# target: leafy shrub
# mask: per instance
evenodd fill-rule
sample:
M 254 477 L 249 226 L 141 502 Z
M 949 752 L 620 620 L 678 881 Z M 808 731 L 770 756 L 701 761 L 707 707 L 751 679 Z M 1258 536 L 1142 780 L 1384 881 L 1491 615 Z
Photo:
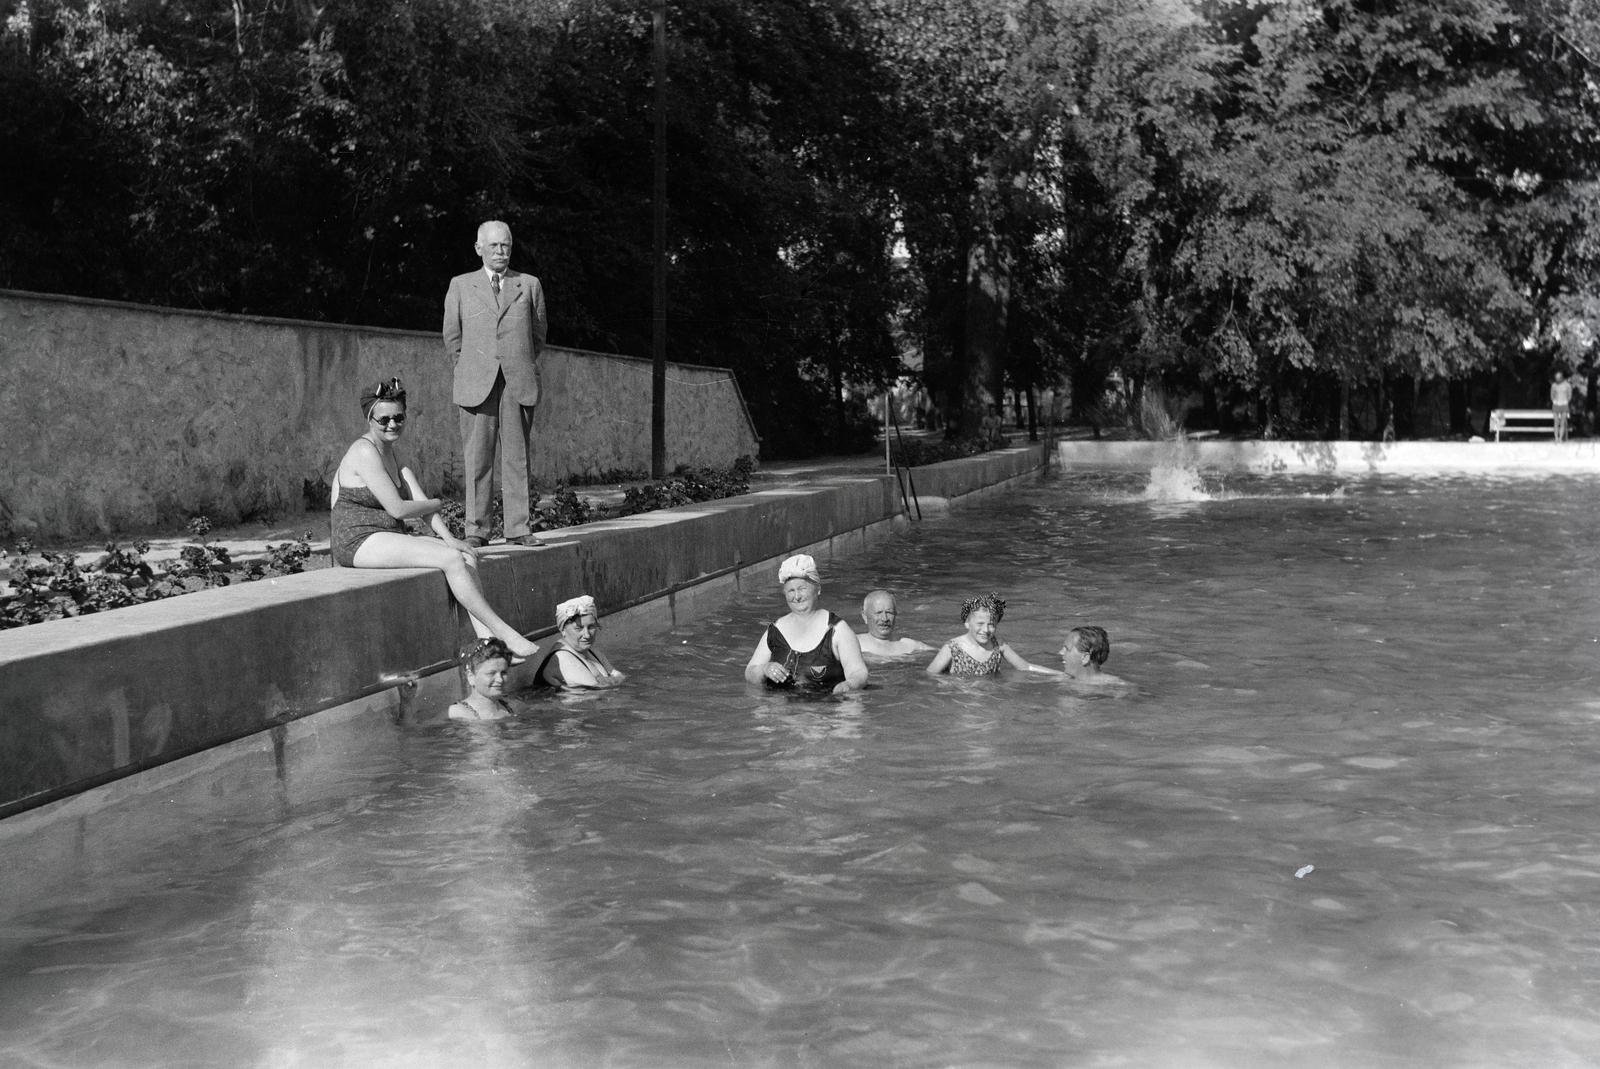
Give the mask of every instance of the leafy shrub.
M 460 539 L 466 538 L 465 520 L 466 516 L 464 502 L 444 497 L 441 504 L 440 513 L 453 537 Z M 502 536 L 504 531 L 502 502 L 497 498 L 491 501 L 487 529 L 480 536 L 488 540 Z M 411 526 L 416 533 L 431 534 L 431 525 L 422 521 L 414 521 Z M 530 509 L 536 507 L 540 496 L 536 492 L 530 491 Z
M 552 505 L 541 513 L 533 526 L 538 530 L 547 530 L 579 525 L 590 522 L 595 513 L 595 508 L 591 501 L 578 495 L 575 490 L 563 483 L 558 483 L 552 497 Z
M 269 556 L 266 561 L 254 560 L 244 563 L 242 570 L 249 581 L 301 573 L 312 552 L 310 541 L 312 534 L 308 531 L 300 540 L 267 546 Z
M 1010 442 L 1004 435 L 987 440 L 977 437 L 935 440 L 915 439 L 892 442 L 891 461 L 898 466 L 915 467 L 976 455 L 998 448 L 1006 448 Z
M 162 563 L 159 573 L 145 559 L 150 543 L 140 540 L 127 549 L 108 542 L 105 555 L 81 569 L 73 554 L 36 551 L 27 539 L 16 543 L 14 555 L 1 555 L 9 573 L 11 591 L 0 595 L 0 630 L 163 599 L 193 591 L 302 572 L 311 552 L 309 532 L 299 541 L 268 546 L 269 559 L 237 565 L 225 548 L 204 541 L 212 526 L 206 517 L 196 517 L 188 526 L 198 543 L 182 546 L 179 557 Z
M 622 514 L 628 515 L 681 505 L 747 494 L 754 465 L 751 456 L 743 455 L 728 469 L 696 468 L 680 465 L 669 478 L 660 483 L 649 483 L 625 490 Z

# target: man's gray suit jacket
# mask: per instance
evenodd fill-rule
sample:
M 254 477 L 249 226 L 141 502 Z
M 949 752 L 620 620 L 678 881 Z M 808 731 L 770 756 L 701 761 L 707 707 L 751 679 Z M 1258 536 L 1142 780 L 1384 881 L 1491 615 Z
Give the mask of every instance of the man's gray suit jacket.
M 540 398 L 539 374 L 536 362 L 545 341 L 547 327 L 544 295 L 537 277 L 509 270 L 502 275 L 500 296 L 496 299 L 486 272 L 482 269 L 453 277 L 446 296 L 443 325 L 444 348 L 454 361 L 453 403 L 464 408 L 481 404 L 492 390 L 498 371 L 504 374 L 507 393 L 521 405 L 532 407 Z

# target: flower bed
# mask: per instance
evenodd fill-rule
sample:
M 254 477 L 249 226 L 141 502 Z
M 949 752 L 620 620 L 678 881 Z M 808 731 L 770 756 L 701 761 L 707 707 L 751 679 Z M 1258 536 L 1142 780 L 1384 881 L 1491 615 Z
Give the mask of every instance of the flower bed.
M 310 531 L 300 540 L 267 546 L 267 559 L 234 562 L 226 548 L 207 541 L 213 525 L 203 516 L 190 521 L 189 531 L 195 542 L 182 547 L 179 557 L 154 566 L 145 559 L 151 547 L 142 539 L 126 547 L 108 542 L 104 556 L 85 566 L 77 565 L 75 553 L 37 550 L 26 539 L 17 543 L 13 554 L 0 553 L 0 579 L 9 571 L 9 585 L 0 585 L 0 629 L 94 613 L 216 587 L 300 573 L 311 556 Z M 627 489 L 621 506 L 607 508 L 577 494 L 572 487 L 558 483 L 549 504 L 536 512 L 535 531 L 547 531 L 609 518 L 747 493 L 754 462 L 744 455 L 729 470 L 681 467 L 668 479 Z M 441 511 L 456 538 L 464 536 L 462 503 L 446 500 Z M 504 533 L 498 500 L 491 514 L 490 539 Z M 425 523 L 411 524 L 416 533 L 431 534 Z M 537 506 L 542 498 L 535 492 L 530 503 Z
M 106 545 L 105 556 L 81 568 L 72 552 L 36 551 L 27 539 L 17 543 L 14 554 L 0 553 L 0 561 L 9 571 L 9 589 L 0 588 L 0 630 L 153 601 L 201 590 L 302 572 L 311 552 L 309 531 L 301 540 L 268 546 L 268 559 L 234 562 L 225 547 L 214 545 L 205 539 L 211 530 L 210 520 L 202 516 L 190 521 L 188 529 L 197 542 L 183 546 L 178 557 L 154 567 L 145 559 L 150 543 L 140 540 L 125 548 L 113 542 Z

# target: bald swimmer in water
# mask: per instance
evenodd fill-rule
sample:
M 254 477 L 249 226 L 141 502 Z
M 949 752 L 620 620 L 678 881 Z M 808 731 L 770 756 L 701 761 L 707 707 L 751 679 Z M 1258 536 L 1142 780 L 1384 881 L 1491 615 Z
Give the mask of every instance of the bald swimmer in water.
M 884 658 L 896 658 L 933 650 L 934 647 L 908 637 L 895 639 L 893 634 L 897 615 L 897 604 L 892 594 L 885 590 L 875 590 L 864 598 L 861 615 L 868 633 L 857 637 L 863 655 Z

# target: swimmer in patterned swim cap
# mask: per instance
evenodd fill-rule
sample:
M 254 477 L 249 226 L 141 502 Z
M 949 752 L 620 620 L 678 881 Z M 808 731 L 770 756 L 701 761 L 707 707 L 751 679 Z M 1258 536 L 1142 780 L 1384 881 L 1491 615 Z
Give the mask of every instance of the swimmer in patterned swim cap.
M 926 669 L 930 674 L 975 675 L 998 675 L 1003 661 L 1021 670 L 1060 676 L 1059 671 L 1030 663 L 998 639 L 997 626 L 1004 614 L 1006 603 L 997 593 L 968 599 L 962 606 L 961 616 L 967 632 L 944 644 Z
M 767 628 L 745 670 L 746 681 L 781 688 L 799 687 L 838 694 L 864 688 L 870 675 L 862 657 L 858 639 L 843 619 L 818 607 L 822 584 L 813 557 L 802 554 L 787 558 L 779 569 L 779 581 L 790 612 Z

